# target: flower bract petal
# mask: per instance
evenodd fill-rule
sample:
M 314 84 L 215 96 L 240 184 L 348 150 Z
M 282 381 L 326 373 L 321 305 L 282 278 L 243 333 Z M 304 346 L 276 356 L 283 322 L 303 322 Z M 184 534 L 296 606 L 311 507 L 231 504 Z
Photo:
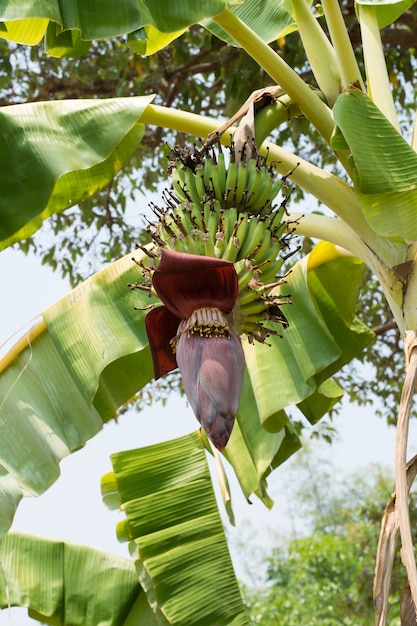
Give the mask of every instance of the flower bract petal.
M 181 320 L 174 315 L 164 306 L 160 306 L 155 308 L 148 312 L 145 318 L 145 324 L 153 360 L 154 372 L 155 379 L 159 378 L 177 367 L 177 361 L 170 342 L 175 336 L 177 332 L 178 326 Z
M 154 289 L 162 301 L 171 312 L 180 319 L 188 319 L 195 309 L 210 306 L 216 307 L 227 314 L 232 310 L 238 296 L 238 279 L 233 263 L 220 259 L 167 250 L 163 250 L 159 264 L 154 273 L 152 281 Z

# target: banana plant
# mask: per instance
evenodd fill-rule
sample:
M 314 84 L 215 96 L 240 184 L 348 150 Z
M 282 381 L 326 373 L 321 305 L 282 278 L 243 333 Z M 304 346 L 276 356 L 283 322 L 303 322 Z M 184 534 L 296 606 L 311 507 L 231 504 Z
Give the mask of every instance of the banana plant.
M 129 541 L 140 583 L 147 596 L 142 623 L 183 624 L 248 624 L 219 523 L 206 464 L 206 453 L 214 453 L 230 517 L 230 500 L 220 455 L 229 461 L 247 498 L 254 492 L 268 507 L 267 476 L 301 446 L 286 408 L 294 405 L 313 424 L 332 408 L 343 392 L 332 377 L 372 339 L 372 333 L 354 316 L 364 267 L 368 265 L 380 282 L 404 340 L 408 368 L 398 426 L 394 523 L 382 527 L 375 590 L 376 621 L 386 623 L 391 552 L 382 549 L 400 534 L 410 586 L 410 603 L 417 608 L 417 576 L 407 512 L 408 477 L 406 462 L 407 424 L 416 373 L 415 243 L 417 239 L 416 150 L 400 134 L 379 33 L 411 6 L 412 2 L 355 2 L 363 40 L 365 76 L 361 76 L 337 0 L 322 0 L 327 36 L 309 3 L 299 0 L 230 3 L 223 0 L 175 3 L 162 0 L 150 3 L 102 1 L 100 16 L 92 2 L 21 2 L 13 0 L 0 7 L 1 35 L 11 41 L 33 45 L 43 40 L 47 53 L 60 57 L 87 53 L 91 39 L 126 35 L 126 45 L 140 54 L 153 54 L 197 22 L 231 45 L 242 47 L 271 78 L 271 90 L 253 95 L 243 107 L 244 119 L 238 126 L 152 104 L 152 97 L 16 105 L 0 109 L 2 136 L 1 248 L 31 235 L 50 214 L 65 210 L 107 183 L 130 158 L 148 123 L 201 138 L 204 149 L 173 154 L 172 186 L 150 232 L 153 243 L 100 271 L 42 314 L 0 362 L 0 412 L 2 431 L 0 450 L 0 527 L 6 534 L 21 497 L 43 493 L 59 476 L 59 461 L 85 443 L 145 384 L 179 366 L 188 398 L 203 429 L 186 438 L 113 456 L 114 473 L 103 478 L 104 501 L 125 511 L 127 519 L 118 530 L 121 539 Z M 296 116 L 304 116 L 324 140 L 344 171 L 340 177 L 304 160 L 268 137 Z M 313 90 L 268 43 L 298 29 L 318 87 Z M 321 242 L 282 279 L 280 254 L 292 234 L 316 238 Z M 323 214 L 289 212 L 287 185 L 297 185 L 328 208 Z M 26 593 L 2 594 L 2 604 L 21 603 Z M 29 540 L 17 538 L 14 553 L 23 552 Z M 40 541 L 39 548 L 46 559 L 50 545 Z M 228 598 L 213 610 L 213 599 Z M 280 192 L 281 204 L 272 201 Z

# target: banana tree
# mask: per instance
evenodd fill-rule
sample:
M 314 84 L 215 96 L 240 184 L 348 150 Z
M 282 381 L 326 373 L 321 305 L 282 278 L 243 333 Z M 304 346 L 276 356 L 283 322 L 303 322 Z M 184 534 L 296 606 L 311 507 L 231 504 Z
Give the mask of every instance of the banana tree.
M 378 31 L 411 7 L 412 2 L 356 2 L 362 36 L 366 76 L 361 76 L 336 0 L 322 0 L 325 31 L 306 0 L 228 3 L 223 0 L 193 2 L 103 2 L 99 16 L 95 3 L 15 2 L 0 3 L 1 35 L 17 43 L 36 44 L 43 39 L 47 53 L 60 57 L 87 53 L 91 39 L 125 35 L 126 45 L 140 54 L 154 54 L 197 22 L 231 45 L 240 46 L 258 62 L 274 83 L 269 90 L 255 91 L 236 116 L 239 126 L 155 105 L 151 97 L 16 105 L 1 108 L 2 147 L 1 248 L 31 235 L 50 214 L 63 211 L 108 182 L 129 159 L 148 124 L 179 130 L 191 137 L 188 148 L 174 151 L 170 168 L 173 181 L 150 228 L 151 243 L 99 272 L 42 314 L 40 318 L 8 352 L 0 364 L 1 467 L 0 476 L 0 525 L 6 534 L 21 497 L 43 493 L 59 476 L 59 461 L 85 443 L 145 384 L 179 366 L 185 391 L 203 429 L 185 438 L 113 455 L 113 473 L 102 478 L 105 503 L 125 510 L 127 520 L 118 526 L 119 539 L 129 541 L 140 584 L 148 600 L 135 605 L 144 624 L 248 624 L 230 562 L 206 464 L 206 454 L 214 454 L 228 512 L 232 515 L 221 455 L 228 460 L 247 498 L 254 493 L 268 506 L 267 477 L 301 446 L 286 408 L 293 405 L 314 425 L 343 395 L 334 375 L 372 340 L 372 333 L 354 316 L 364 267 L 368 265 L 380 282 L 404 340 L 408 370 L 398 424 L 395 506 L 387 508 L 381 533 L 375 589 L 376 623 L 386 624 L 391 551 L 400 530 L 410 589 L 409 606 L 417 606 L 417 576 L 407 512 L 407 494 L 412 473 L 406 466 L 407 423 L 416 375 L 415 320 L 416 152 L 400 134 Z M 298 116 L 304 116 L 319 133 L 337 159 L 343 173 L 340 177 L 298 157 L 267 137 Z M 300 34 L 317 86 L 310 87 L 269 44 L 296 29 Z M 23 603 L 49 623 L 76 623 L 59 608 L 32 604 L 30 592 L 2 595 L 2 604 Z M 286 273 L 281 254 L 293 234 L 316 238 L 321 242 Z M 328 208 L 325 212 L 290 213 L 289 185 L 297 185 Z M 13 563 L 5 572 L 6 590 L 9 576 L 24 586 L 25 570 L 13 573 Z M 29 539 L 16 537 L 12 552 L 25 551 Z M 40 541 L 38 550 L 48 558 L 49 543 Z M 105 623 L 130 623 L 118 614 Z M 202 139 L 202 149 L 191 148 L 195 135 Z M 103 607 L 111 598 L 98 590 Z M 83 623 L 102 623 L 95 616 Z M 8 552 L 7 534 L 1 543 Z

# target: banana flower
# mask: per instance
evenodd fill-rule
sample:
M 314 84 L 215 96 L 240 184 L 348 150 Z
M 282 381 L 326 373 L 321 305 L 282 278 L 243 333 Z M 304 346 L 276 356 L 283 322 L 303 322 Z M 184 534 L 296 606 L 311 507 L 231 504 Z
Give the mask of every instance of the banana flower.
M 146 327 L 153 360 L 155 380 L 178 367 L 181 373 L 184 389 L 194 413 L 210 439 L 219 450 L 223 450 L 230 436 L 239 405 L 244 375 L 244 355 L 241 343 L 233 324 L 231 314 L 238 296 L 238 278 L 232 262 L 215 258 L 163 250 L 159 264 L 154 272 L 152 280 L 153 288 L 164 304 L 151 310 L 145 318 Z

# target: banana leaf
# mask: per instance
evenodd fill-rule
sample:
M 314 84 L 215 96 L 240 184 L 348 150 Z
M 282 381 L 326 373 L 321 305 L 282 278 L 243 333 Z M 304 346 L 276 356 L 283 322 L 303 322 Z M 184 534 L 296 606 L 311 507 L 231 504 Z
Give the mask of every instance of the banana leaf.
M 101 0 L 100 5 L 99 16 L 96 2 L 92 0 L 85 0 L 81 3 L 76 0 L 67 0 L 63 3 L 58 0 L 39 0 L 33 1 L 9 0 L 0 2 L 0 19 L 3 23 L 2 35 L 18 43 L 38 43 L 44 34 L 49 22 L 57 24 L 62 31 L 79 30 L 83 41 L 115 37 L 133 32 L 149 24 L 163 32 L 172 32 L 186 28 L 206 17 L 213 16 L 221 12 L 226 4 L 226 0 L 201 0 L 197 3 L 192 0 L 144 0 L 140 3 L 135 0 L 124 0 L 118 3 L 111 0 Z M 20 35 L 18 29 L 13 30 L 15 20 L 19 20 Z M 31 38 L 27 41 L 27 33 L 31 33 Z
M 118 539 L 130 542 L 130 550 L 135 561 L 140 581 L 160 623 L 184 626 L 222 624 L 237 626 L 249 624 L 233 569 L 202 442 L 198 432 L 160 444 L 111 455 L 114 472 L 103 477 L 102 488 L 104 500 L 112 507 L 120 505 L 127 518 L 118 525 Z
M 96 626 L 100 624 L 108 626 L 127 626 L 138 623 L 150 626 L 156 626 L 156 621 L 139 584 L 134 565 L 131 560 L 67 542 L 28 534 L 11 532 L 0 540 L 0 559 L 1 565 L 0 588 L 0 608 L 7 608 L 13 606 L 26 607 L 31 618 L 56 626 Z
M 382 29 L 394 22 L 403 14 L 407 11 L 415 4 L 415 0 L 355 0 L 357 5 L 367 5 L 375 8 L 377 13 L 378 23 L 380 29 Z
M 77 203 L 108 183 L 133 155 L 143 135 L 145 125 L 138 123 L 143 111 L 152 100 L 152 95 L 135 98 L 117 98 L 99 101 L 95 100 L 78 100 L 23 104 L 2 107 L 0 111 L 0 131 L 2 138 L 0 153 L 0 184 L 2 191 L 0 202 L 0 250 L 34 233 L 40 226 L 44 219 Z
M 381 236 L 392 240 L 409 244 L 417 239 L 417 154 L 389 122 L 369 98 L 355 89 L 347 94 L 341 95 L 336 102 L 333 111 L 334 118 L 351 151 L 356 170 L 355 189 L 366 219 L 373 230 Z
M 3 534 L 10 526 L 16 506 L 24 495 L 40 495 L 59 477 L 59 461 L 80 447 L 98 432 L 123 404 L 153 378 L 152 361 L 144 325 L 145 308 L 157 299 L 149 298 L 147 291 L 127 288 L 128 283 L 141 283 L 141 271 L 130 256 L 126 256 L 90 278 L 43 313 L 41 320 L 5 356 L 0 364 L 0 529 Z M 310 255 L 310 273 L 307 260 L 296 265 L 289 276 L 285 291 L 291 292 L 293 301 L 286 311 L 291 324 L 282 337 L 271 337 L 271 345 L 245 345 L 247 369 L 237 423 L 227 447 L 227 454 L 246 496 L 256 491 L 268 506 L 270 502 L 265 490 L 264 479 L 271 469 L 295 450 L 295 436 L 284 410 L 289 404 L 296 404 L 312 422 L 317 421 L 341 395 L 328 380 L 345 362 L 361 351 L 372 335 L 368 329 L 352 318 L 360 280 L 360 264 L 354 259 L 340 259 L 334 246 L 323 244 L 327 251 Z M 322 266 L 324 278 L 309 283 Z M 340 290 L 339 285 L 345 285 L 346 294 Z
M 256 33 L 261 39 L 267 43 L 274 41 L 296 30 L 297 26 L 294 20 L 285 8 L 285 0 L 266 0 L 261 3 L 246 1 L 235 6 L 229 7 L 233 13 Z M 206 19 L 201 22 L 203 26 L 219 38 L 232 45 L 239 47 L 239 44 L 227 33 L 211 19 Z

